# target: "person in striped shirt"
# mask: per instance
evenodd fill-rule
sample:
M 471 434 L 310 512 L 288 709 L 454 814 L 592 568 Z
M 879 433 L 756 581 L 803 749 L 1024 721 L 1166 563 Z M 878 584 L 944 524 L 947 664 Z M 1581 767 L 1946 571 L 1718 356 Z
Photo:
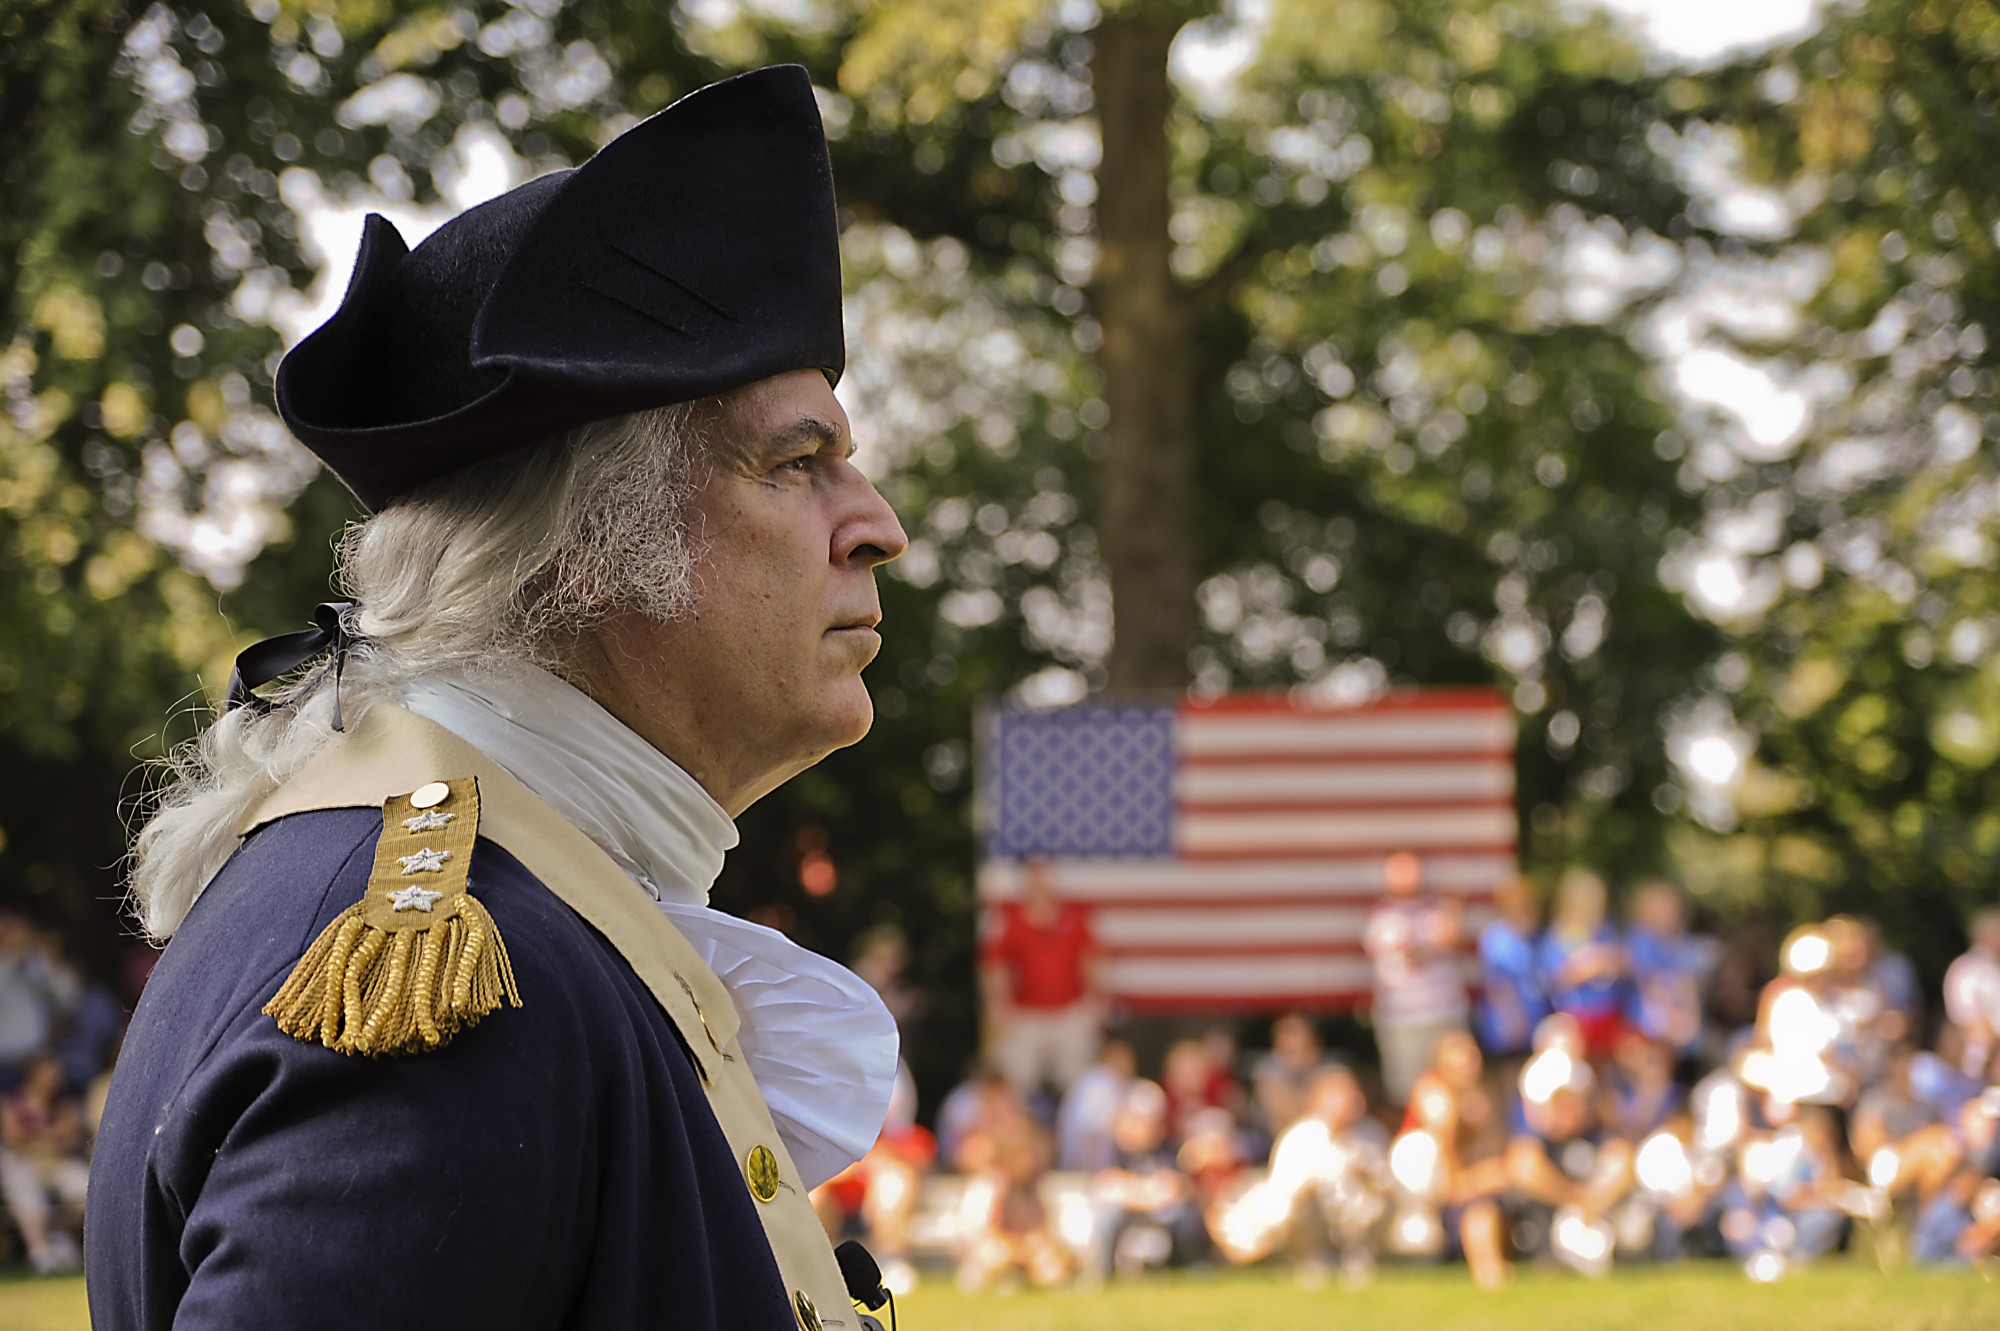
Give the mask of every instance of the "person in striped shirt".
M 1431 1065 L 1439 1043 L 1450 1034 L 1467 1030 L 1469 1013 L 1467 984 L 1459 947 L 1461 923 L 1455 904 L 1425 890 L 1424 866 L 1415 853 L 1397 851 L 1384 861 L 1385 895 L 1368 917 L 1362 942 L 1374 968 L 1373 1018 L 1386 1098 L 1398 1106 L 1406 1104 L 1416 1079 Z

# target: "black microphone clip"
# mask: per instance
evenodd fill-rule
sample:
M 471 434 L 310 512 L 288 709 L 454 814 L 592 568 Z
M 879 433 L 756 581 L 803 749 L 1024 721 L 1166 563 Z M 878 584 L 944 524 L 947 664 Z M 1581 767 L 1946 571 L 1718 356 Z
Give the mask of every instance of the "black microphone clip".
M 881 1308 L 891 1295 L 883 1285 L 880 1267 L 865 1247 L 857 1241 L 849 1240 L 837 1246 L 834 1254 L 850 1298 L 870 1311 Z

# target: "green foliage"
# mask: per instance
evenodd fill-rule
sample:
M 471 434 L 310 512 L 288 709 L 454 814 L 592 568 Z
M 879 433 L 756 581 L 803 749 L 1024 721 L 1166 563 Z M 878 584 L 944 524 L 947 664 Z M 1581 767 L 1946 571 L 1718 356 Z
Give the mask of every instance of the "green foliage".
M 82 743 L 129 742 L 131 717 L 106 714 L 101 698 L 134 693 L 156 714 L 162 691 L 216 651 L 215 635 L 174 631 L 176 621 L 202 594 L 133 523 L 141 440 L 197 406 L 218 426 L 224 403 L 212 383 L 200 394 L 169 371 L 163 355 L 168 327 L 185 322 L 201 298 L 171 289 L 191 238 L 199 245 L 199 221 L 150 160 L 156 146 L 123 130 L 140 101 L 94 93 L 109 84 L 125 17 L 114 4 L 10 6 L 0 80 L 8 106 L 0 121 L 0 185 L 9 196 L 0 248 L 11 260 L 0 272 L 8 342 L 0 361 L 9 410 L 0 424 L 0 532 L 6 576 L 0 586 L 8 646 L 0 680 L 0 731 L 31 754 L 72 758 Z M 127 278 L 128 268 L 151 265 L 157 295 Z M 127 205 L 123 215 L 96 202 L 115 198 Z M 127 618 L 136 601 L 152 602 Z
M 1796 382 L 1831 384 L 1793 450 L 1744 462 L 1711 456 L 1706 500 L 1717 519 L 1759 508 L 1781 516 L 1775 535 L 1744 557 L 1749 576 L 1783 585 L 1775 606 L 1738 629 L 1735 710 L 1761 737 L 1755 766 L 1738 800 L 1769 894 L 1808 907 L 1875 911 L 1935 969 L 1958 945 L 1956 923 L 1972 904 L 1989 900 L 2000 863 L 2000 694 L 1994 654 L 2000 623 L 1992 571 L 2000 500 L 1993 335 L 2000 312 L 2000 189 L 1989 168 L 2000 148 L 1995 56 L 2000 53 L 2000 16 L 1989 4 L 1893 0 L 1840 10 L 1806 42 L 1687 90 L 1678 120 L 1688 134 L 1712 124 L 1735 127 L 1750 177 L 1799 201 L 1792 223 L 1767 236 L 1726 237 L 1722 258 L 1739 266 L 1805 260 L 1813 277 L 1781 338 L 1738 337 L 1738 348 Z
M 1606 30 L 1513 5 L 1382 5 L 1350 0 L 1334 25 L 1314 5 L 1281 6 L 1237 108 L 1182 132 L 1205 152 L 1188 166 L 1186 272 L 1212 294 L 1204 331 L 1213 377 L 1204 488 L 1222 500 L 1211 509 L 1204 608 L 1211 633 L 1201 674 L 1208 687 L 1281 686 L 1336 666 L 1376 663 L 1394 683 L 1499 682 L 1514 689 L 1523 719 L 1521 786 L 1531 859 L 1546 864 L 1585 854 L 1636 872 L 1661 851 L 1655 793 L 1669 782 L 1661 725 L 1714 640 L 1659 583 L 1654 567 L 1667 539 L 1699 512 L 1651 446 L 1671 418 L 1655 399 L 1647 365 L 1625 336 L 1646 307 L 1645 288 L 1586 307 L 1563 290 L 1564 256 L 1593 241 L 1626 253 L 1655 248 L 1686 200 L 1663 163 L 1640 147 L 1658 89 Z
M 272 341 L 268 330 L 245 327 L 226 307 L 237 274 L 220 265 L 212 240 L 223 226 L 263 237 L 253 248 L 302 273 L 290 212 L 218 168 L 208 135 L 244 135 L 249 93 L 276 80 L 262 44 L 229 46 L 213 23 L 182 30 L 174 64 L 142 91 L 135 56 L 134 12 L 108 0 L 70 5 L 13 0 L 0 8 L 0 294 L 0 549 L 0 759 L 9 773 L 10 797 L 0 815 L 0 896 L 31 898 L 73 926 L 88 918 L 105 941 L 122 834 L 115 811 L 134 757 L 156 752 L 167 711 L 204 673 L 214 681 L 232 646 L 229 625 L 214 612 L 216 553 L 231 542 L 284 545 L 297 520 L 324 527 L 328 504 L 311 500 L 288 514 L 268 498 L 290 499 L 305 471 L 272 455 L 270 414 L 250 409 Z M 194 521 L 206 507 L 217 520 L 197 534 Z

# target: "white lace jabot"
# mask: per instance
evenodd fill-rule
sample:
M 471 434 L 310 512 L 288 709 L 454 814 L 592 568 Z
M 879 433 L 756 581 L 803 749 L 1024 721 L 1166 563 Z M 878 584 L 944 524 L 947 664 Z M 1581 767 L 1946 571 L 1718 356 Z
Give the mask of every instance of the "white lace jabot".
M 476 676 L 424 679 L 409 687 L 402 704 L 481 750 L 598 844 L 643 887 L 728 987 L 740 1017 L 739 1042 L 783 1140 L 809 1186 L 817 1186 L 866 1153 L 883 1125 L 897 1069 L 898 1040 L 895 1023 L 874 990 L 852 972 L 773 931 L 708 907 L 708 893 L 739 836 L 733 821 L 697 781 L 584 694 L 544 669 L 512 662 L 483 669 Z

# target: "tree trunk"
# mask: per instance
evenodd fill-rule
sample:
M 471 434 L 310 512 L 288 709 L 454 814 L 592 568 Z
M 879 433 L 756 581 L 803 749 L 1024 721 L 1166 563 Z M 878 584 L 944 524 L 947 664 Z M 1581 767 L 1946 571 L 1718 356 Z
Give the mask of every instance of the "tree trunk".
M 1099 528 L 1111 579 L 1114 638 L 1108 662 L 1108 687 L 1113 691 L 1184 689 L 1194 631 L 1195 554 L 1192 539 L 1195 414 L 1193 326 L 1188 297 L 1170 269 L 1167 119 L 1172 105 L 1166 57 L 1179 23 L 1133 15 L 1107 16 L 1095 30 L 1092 76 L 1103 147 L 1097 202 L 1099 255 L 1092 299 L 1103 336 L 1099 361 L 1109 418 Z

